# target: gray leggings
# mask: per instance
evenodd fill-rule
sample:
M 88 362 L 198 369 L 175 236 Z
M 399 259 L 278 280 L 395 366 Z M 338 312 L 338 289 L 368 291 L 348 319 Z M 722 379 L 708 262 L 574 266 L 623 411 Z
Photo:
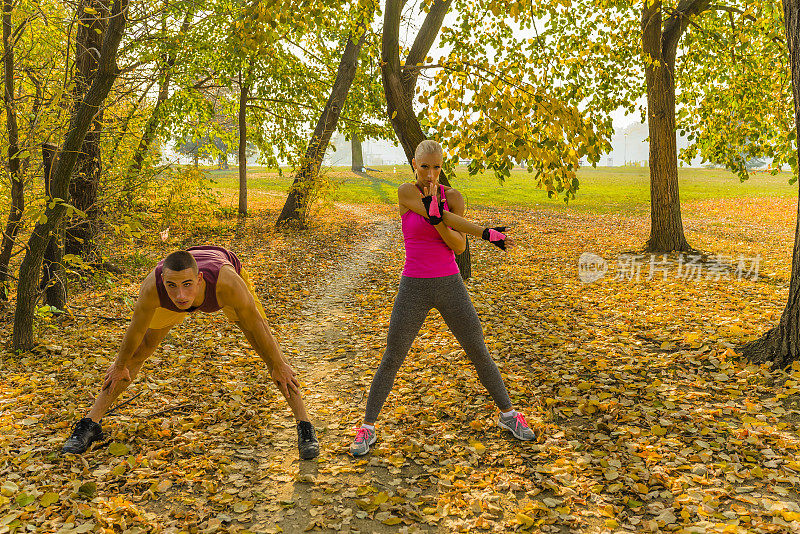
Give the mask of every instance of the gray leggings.
M 380 365 L 372 381 L 365 414 L 365 422 L 370 425 L 374 423 L 393 386 L 396 374 L 403 362 L 430 309 L 438 309 L 446 323 L 477 370 L 480 381 L 491 395 L 499 408 L 504 411 L 511 409 L 511 403 L 498 368 L 487 351 L 480 322 L 465 286 L 459 274 L 449 276 L 433 278 L 417 278 L 401 277 L 398 293 L 392 311 L 387 340 L 387 346 Z

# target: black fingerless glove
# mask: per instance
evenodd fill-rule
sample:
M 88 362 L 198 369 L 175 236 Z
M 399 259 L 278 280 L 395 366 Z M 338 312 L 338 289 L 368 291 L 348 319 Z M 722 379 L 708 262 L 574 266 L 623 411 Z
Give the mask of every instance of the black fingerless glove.
M 495 245 L 503 250 L 506 250 L 505 239 L 506 239 L 506 235 L 502 233 L 506 230 L 506 227 L 496 227 L 492 228 L 485 228 L 482 233 L 482 239 L 486 240 Z
M 442 198 L 437 198 L 438 202 L 434 203 L 431 195 L 422 197 L 421 199 L 426 211 L 429 214 L 427 219 L 430 224 L 435 226 L 443 221 L 444 203 Z

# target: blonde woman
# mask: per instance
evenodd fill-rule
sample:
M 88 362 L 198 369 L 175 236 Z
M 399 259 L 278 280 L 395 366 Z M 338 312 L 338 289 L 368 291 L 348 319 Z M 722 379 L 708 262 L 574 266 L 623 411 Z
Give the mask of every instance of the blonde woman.
M 405 264 L 391 316 L 386 349 L 372 382 L 363 421 L 350 447 L 352 456 L 363 456 L 377 440 L 375 425 L 378 415 L 392 388 L 396 374 L 404 360 L 429 311 L 434 307 L 438 310 L 475 367 L 481 382 L 491 395 L 501 412 L 497 424 L 521 440 L 533 440 L 535 435 L 522 415 L 514 410 L 501 376 L 486 347 L 479 319 L 460 275 L 454 256 L 466 249 L 466 233 L 479 236 L 503 249 L 513 245 L 513 239 L 503 234 L 505 227 L 483 228 L 464 219 L 464 199 L 455 188 L 441 186 L 438 181 L 443 162 L 443 150 L 437 142 L 428 140 L 418 144 L 412 163 L 415 173 L 415 183 L 402 184 L 398 190 L 399 203 L 406 254 Z

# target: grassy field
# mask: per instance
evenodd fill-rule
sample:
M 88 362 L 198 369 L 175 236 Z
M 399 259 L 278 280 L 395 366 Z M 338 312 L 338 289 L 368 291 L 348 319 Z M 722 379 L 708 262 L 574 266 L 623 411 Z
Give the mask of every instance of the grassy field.
M 586 168 L 579 171 L 580 188 L 575 198 L 566 206 L 562 199 L 548 199 L 544 191 L 536 187 L 531 174 L 523 170 L 513 171 L 511 177 L 501 185 L 492 174 L 472 176 L 463 167 L 457 169 L 457 178 L 454 184 L 464 195 L 469 206 L 542 207 L 554 209 L 589 211 L 602 213 L 613 212 L 638 213 L 649 211 L 649 169 L 640 167 L 612 168 L 606 167 Z M 681 198 L 683 202 L 716 198 L 753 197 L 793 197 L 797 195 L 797 186 L 789 184 L 790 173 L 785 172 L 774 176 L 763 172 L 754 173 L 748 181 L 740 182 L 737 176 L 725 170 L 711 169 L 679 169 Z M 410 179 L 411 175 L 406 167 L 383 166 L 363 177 L 345 168 L 329 168 L 323 171 L 325 176 L 336 184 L 334 200 L 349 203 L 395 202 L 397 185 Z M 254 168 L 250 171 L 249 186 L 252 190 L 286 193 L 291 182 L 291 175 L 284 173 L 281 177 L 275 169 Z M 209 174 L 216 182 L 226 201 L 235 201 L 239 175 L 235 169 L 226 171 L 209 170 Z

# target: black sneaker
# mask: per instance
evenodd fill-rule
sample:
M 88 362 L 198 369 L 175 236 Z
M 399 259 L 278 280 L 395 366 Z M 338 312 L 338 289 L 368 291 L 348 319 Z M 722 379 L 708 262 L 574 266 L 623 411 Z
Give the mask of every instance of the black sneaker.
M 315 431 L 311 423 L 307 421 L 301 421 L 297 423 L 299 458 L 306 460 L 312 459 L 318 456 L 319 452 L 319 443 L 315 433 Z
M 75 424 L 71 435 L 62 447 L 62 453 L 83 454 L 93 442 L 103 439 L 103 432 L 100 424 L 87 417 L 82 419 Z

